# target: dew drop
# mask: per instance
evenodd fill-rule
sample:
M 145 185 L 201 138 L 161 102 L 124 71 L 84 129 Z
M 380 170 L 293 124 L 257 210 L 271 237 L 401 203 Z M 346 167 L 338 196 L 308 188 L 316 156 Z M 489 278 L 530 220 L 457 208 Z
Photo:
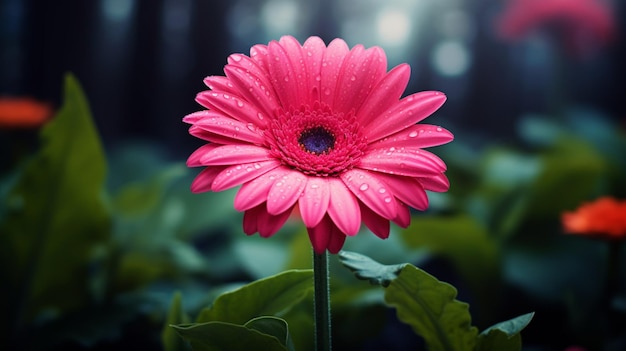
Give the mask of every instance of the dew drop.
M 264 118 L 263 114 L 260 112 L 257 114 L 257 117 L 260 119 L 258 120 L 263 120 Z
M 321 76 L 319 75 L 318 74 L 315 78 L 315 80 L 319 82 L 320 80 L 321 82 Z
M 233 55 L 230 57 L 234 60 L 233 61 L 237 62 L 241 61 L 241 57 L 238 55 Z
M 358 188 L 362 191 L 366 191 L 369 187 L 368 184 L 364 183 Z
M 331 94 L 331 90 L 328 88 L 327 87 L 324 91 L 324 93 L 327 97 L 328 96 Z
M 441 127 L 437 127 L 436 130 L 437 132 L 441 132 L 442 130 L 442 128 Z
M 224 99 L 230 99 L 230 96 L 227 94 L 223 94 Z
M 285 82 L 288 82 L 289 81 L 289 77 L 287 76 L 285 76 L 284 79 Z
M 407 135 L 411 138 L 413 138 L 417 136 L 418 134 L 418 132 L 417 131 L 413 131 Z
M 356 79 L 356 76 L 353 75 L 350 80 L 353 81 L 357 80 Z
M 261 167 L 262 166 L 258 163 L 255 163 L 254 166 L 255 169 L 260 169 Z
M 242 101 L 237 101 L 237 106 L 239 107 L 243 107 L 244 105 Z
M 312 189 L 316 189 L 320 187 L 319 186 L 318 184 L 311 184 L 310 188 Z
M 385 199 L 384 197 L 384 202 L 387 203 L 391 203 L 392 200 L 391 197 L 386 197 Z
M 386 189 L 385 188 L 381 188 L 377 191 L 380 191 L 378 192 L 382 194 L 386 193 Z
M 256 131 L 255 126 L 253 123 L 248 123 L 247 126 L 247 128 L 251 131 L 255 132 Z

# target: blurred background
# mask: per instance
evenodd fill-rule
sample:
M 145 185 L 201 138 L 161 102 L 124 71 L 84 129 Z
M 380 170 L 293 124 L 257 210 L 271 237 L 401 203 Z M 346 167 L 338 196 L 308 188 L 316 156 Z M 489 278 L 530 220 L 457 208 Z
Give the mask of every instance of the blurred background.
M 248 53 L 252 45 L 278 39 L 281 35 L 290 34 L 302 41 L 314 34 L 328 42 L 337 36 L 345 39 L 349 45 L 381 46 L 387 52 L 390 67 L 406 61 L 412 66 L 412 76 L 407 92 L 438 90 L 445 92 L 450 99 L 432 122 L 478 135 L 488 134 L 490 140 L 507 142 L 514 136 L 518 119 L 525 113 L 546 113 L 550 111 L 555 65 L 561 65 L 569 99 L 579 105 L 591 107 L 615 119 L 625 119 L 626 107 L 622 102 L 626 54 L 622 38 L 625 5 L 619 1 L 609 2 L 613 40 L 605 41 L 594 33 L 585 33 L 582 52 L 570 55 L 559 61 L 559 44 L 548 35 L 537 35 L 537 28 L 529 30 L 528 35 L 514 40 L 501 34 L 497 23 L 505 8 L 505 0 L 395 0 L 391 1 L 357 0 L 348 1 L 248 0 L 219 1 L 175 0 L 136 1 L 130 0 L 59 1 L 53 3 L 39 0 L 2 0 L 1 11 L 0 95 L 27 95 L 59 105 L 63 73 L 72 71 L 82 83 L 89 97 L 96 123 L 107 146 L 135 137 L 150 140 L 165 146 L 173 158 L 188 155 L 194 144 L 181 121 L 181 117 L 200 108 L 193 100 L 197 92 L 205 89 L 201 79 L 209 75 L 221 75 L 228 54 L 235 52 Z
M 615 323 L 624 321 L 626 268 L 623 239 L 565 234 L 561 221 L 562 214 L 603 196 L 626 200 L 626 87 L 625 2 L 617 0 L 136 0 L 0 0 L 0 99 L 31 98 L 55 110 L 63 105 L 64 77 L 70 71 L 82 85 L 105 154 L 101 157 L 80 128 L 57 127 L 59 138 L 76 139 L 80 146 L 63 149 L 69 159 L 84 151 L 84 159 L 62 178 L 48 172 L 49 164 L 29 168 L 27 161 L 39 153 L 38 127 L 23 128 L 1 120 L 11 112 L 0 105 L 0 198 L 0 283 L 4 299 L 0 306 L 10 311 L 0 323 L 0 339 L 26 350 L 151 349 L 182 350 L 162 340 L 174 291 L 182 291 L 184 310 L 192 319 L 222 291 L 287 269 L 310 267 L 310 249 L 307 236 L 297 221 L 290 221 L 271 241 L 242 235 L 240 214 L 232 209 L 233 190 L 217 194 L 191 194 L 188 187 L 198 171 L 185 168 L 184 161 L 202 142 L 190 136 L 181 118 L 201 108 L 194 100 L 207 75 L 222 75 L 227 56 L 290 34 L 302 42 L 309 36 L 318 35 L 327 43 L 338 36 L 352 45 L 379 46 L 386 51 L 390 68 L 406 61 L 413 70 L 406 93 L 436 89 L 448 95 L 447 103 L 425 122 L 452 130 L 456 141 L 432 150 L 448 164 L 451 191 L 430 194 L 430 209 L 423 213 L 413 212 L 413 223 L 406 231 L 393 226 L 391 238 L 384 243 L 365 230 L 346 242 L 346 249 L 360 252 L 387 264 L 410 262 L 458 288 L 460 300 L 470 302 L 473 321 L 481 330 L 497 322 L 535 310 L 535 318 L 523 333 L 525 350 L 626 350 L 626 331 Z M 336 315 L 341 335 L 335 339 L 338 349 L 420 350 L 419 338 L 376 298 L 367 298 L 376 288 L 358 281 L 335 261 Z M 90 208 L 73 191 L 50 199 L 46 191 L 58 186 L 57 182 L 95 190 Z M 44 220 L 29 213 L 16 217 L 28 197 L 46 199 Z M 306 314 L 294 316 L 293 332 L 300 337 L 308 333 Z M 49 223 L 57 215 L 72 220 L 66 225 L 35 227 L 36 223 Z M 69 252 L 86 254 L 71 262 L 65 257 Z M 37 229 L 19 231 L 22 221 Z M 306 337 L 297 350 L 307 350 Z M 378 321 L 363 326 L 368 317 Z

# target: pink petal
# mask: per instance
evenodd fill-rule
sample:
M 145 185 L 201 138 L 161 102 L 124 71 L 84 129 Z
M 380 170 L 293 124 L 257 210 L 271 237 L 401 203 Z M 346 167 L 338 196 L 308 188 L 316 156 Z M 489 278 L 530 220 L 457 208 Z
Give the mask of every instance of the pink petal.
M 382 174 L 378 174 L 378 177 L 384 181 L 389 187 L 394 196 L 404 203 L 416 209 L 423 211 L 428 208 L 429 200 L 422 184 L 420 180 L 414 178 Z
M 438 192 L 445 192 L 449 190 L 450 186 L 449 180 L 444 173 L 441 173 L 431 177 L 422 178 L 418 178 L 419 182 L 423 185 L 424 189 L 431 191 Z
M 265 211 L 265 205 L 260 205 L 245 211 L 242 224 L 243 226 L 243 230 L 246 235 L 252 235 L 258 231 L 258 217 L 260 213 Z
M 338 253 L 342 248 L 346 238 L 345 234 L 341 232 L 338 228 L 328 216 L 324 216 L 318 225 L 308 228 L 307 231 L 314 250 L 318 254 L 323 254 L 327 249 L 332 254 Z
M 334 97 L 340 70 L 341 70 L 344 58 L 350 50 L 344 40 L 339 39 L 335 39 L 330 42 L 324 53 L 321 70 L 320 94 L 321 102 L 333 107 Z
M 327 179 L 320 177 L 307 177 L 307 183 L 304 189 L 303 195 L 299 198 L 299 208 L 302 219 L 306 227 L 314 227 L 320 222 L 326 213 L 329 205 L 330 196 L 329 185 Z
M 407 64 L 402 64 L 393 68 L 377 85 L 372 91 L 358 111 L 357 115 L 361 124 L 366 127 L 378 116 L 399 102 L 399 100 L 407 86 L 410 76 L 410 66 Z
M 261 44 L 257 44 L 257 45 L 252 46 L 250 50 L 250 56 L 265 72 L 269 72 L 268 66 L 267 65 L 268 49 L 266 45 Z
M 268 149 L 254 145 L 242 144 L 240 145 L 223 145 L 208 151 L 201 157 L 200 162 L 203 165 L 228 165 L 250 163 L 269 160 L 272 158 L 271 157 Z
M 382 239 L 388 239 L 390 232 L 390 224 L 388 220 L 380 216 L 371 210 L 366 204 L 360 203 L 361 212 L 362 212 L 363 223 L 377 236 Z
M 292 208 L 301 195 L 307 182 L 307 176 L 298 171 L 293 171 L 285 173 L 280 179 L 278 179 L 270 189 L 267 198 L 267 210 L 269 214 L 276 215 L 285 211 L 290 208 Z
M 397 209 L 398 215 L 392 221 L 402 228 L 406 228 L 410 225 L 411 217 L 410 209 L 406 205 L 399 201 L 397 201 L 398 206 Z
M 328 244 L 330 240 L 332 223 L 328 216 L 325 216 L 317 226 L 311 227 L 307 227 L 307 231 L 309 238 L 314 250 L 318 254 L 323 254 L 327 248 Z
M 291 51 L 287 52 L 284 47 L 275 41 L 271 41 L 268 46 L 269 53 L 268 62 L 270 77 L 270 81 L 282 106 L 286 108 L 300 106 L 298 77 L 290 56 L 293 55 L 293 60 L 302 60 L 301 53 L 296 49 L 290 46 Z
M 198 111 L 187 115 L 183 118 L 183 122 L 186 123 L 192 124 L 204 118 L 210 114 L 210 112 L 206 110 L 201 110 L 203 111 Z
M 289 217 L 291 213 L 290 210 L 275 216 L 268 214 L 263 203 L 258 206 L 246 211 L 244 214 L 243 225 L 243 229 L 246 234 L 251 235 L 258 231 L 260 235 L 265 238 L 269 237 L 276 233 L 282 227 Z
M 186 163 L 188 167 L 194 167 L 203 166 L 203 165 L 200 161 L 203 156 L 207 153 L 213 150 L 218 147 L 219 147 L 219 145 L 213 144 L 205 144 L 194 151 L 188 158 Z
M 324 42 L 318 37 L 312 36 L 305 41 L 303 45 L 303 52 L 305 56 L 305 62 L 308 73 L 308 81 L 307 85 L 308 93 L 308 104 L 312 106 L 314 102 L 320 100 L 320 93 L 321 73 L 322 61 L 326 47 Z
M 349 55 L 345 58 L 337 85 L 337 89 L 333 107 L 336 112 L 348 113 L 352 110 L 357 111 L 364 102 L 374 87 L 386 72 L 386 58 L 383 50 L 377 46 L 366 50 L 365 51 L 361 45 L 357 45 L 350 51 Z
M 271 236 L 281 229 L 290 216 L 293 209 L 293 206 L 282 213 L 275 215 L 270 214 L 266 211 L 261 211 L 258 215 L 258 231 L 261 237 L 265 237 L 266 238 Z
M 248 103 L 244 98 L 219 91 L 205 91 L 200 93 L 196 97 L 196 101 L 205 107 L 211 110 L 215 110 L 234 119 L 238 120 L 244 123 L 250 123 L 255 125 L 264 126 L 267 124 L 267 119 L 259 119 L 259 110 L 254 106 Z M 216 114 L 214 111 L 210 113 Z
M 378 178 L 375 174 L 365 170 L 355 168 L 341 174 L 340 177 L 353 194 L 364 204 L 370 208 L 379 215 L 387 219 L 392 219 L 396 217 L 397 213 L 396 204 L 396 200 L 385 183 Z
M 244 183 L 237 193 L 234 199 L 234 208 L 238 211 L 243 211 L 248 210 L 266 201 L 270 189 L 278 179 L 291 170 L 285 167 L 279 167 L 270 171 L 247 183 Z
M 346 239 L 346 235 L 339 230 L 337 226 L 332 223 L 330 234 L 331 233 L 327 247 L 329 253 L 333 254 L 337 254 L 342 248 L 344 244 Z
M 383 138 L 415 124 L 429 116 L 442 106 L 446 99 L 446 97 L 443 93 L 434 91 L 425 91 L 408 96 L 400 101 L 397 105 L 374 119 L 370 124 L 368 128 L 364 129 L 364 133 L 368 140 L 373 141 Z
M 196 176 L 191 185 L 191 191 L 194 193 L 199 193 L 203 192 L 212 191 L 212 184 L 217 175 L 225 168 L 223 167 L 207 167 Z
M 280 46 L 285 50 L 291 65 L 293 76 L 293 82 L 290 76 L 289 84 L 294 90 L 298 98 L 295 106 L 299 107 L 301 105 L 309 102 L 309 84 L 308 86 L 310 72 L 308 72 L 306 60 L 307 58 L 302 46 L 293 36 L 282 36 L 279 41 Z
M 328 210 L 329 217 L 345 235 L 353 236 L 357 234 L 360 228 L 361 222 L 361 214 L 359 208 L 358 201 L 341 180 L 336 178 L 328 178 L 330 196 Z
M 282 164 L 278 161 L 274 160 L 267 160 L 269 161 L 251 163 L 247 164 L 235 165 L 225 168 L 215 179 L 212 186 L 212 191 L 222 191 L 250 181 L 276 168 Z
M 370 150 L 360 159 L 360 167 L 364 169 L 380 172 L 415 177 L 426 177 L 435 175 L 446 169 L 437 163 L 423 150 L 419 150 L 419 153 L 393 147 L 385 149 Z
M 238 89 L 241 93 L 243 98 L 250 103 L 254 105 L 259 112 L 266 118 L 272 115 L 275 110 L 279 107 L 278 101 L 274 94 L 274 91 L 271 84 L 265 77 L 261 77 L 254 75 L 243 69 L 237 66 L 227 65 L 224 69 L 227 76 Z
M 226 138 L 230 138 L 259 145 L 265 143 L 265 140 L 254 124 L 250 123 L 245 123 L 231 118 L 215 112 L 211 112 L 206 117 L 196 122 L 194 126 L 203 130 Z
M 204 83 L 210 89 L 215 91 L 219 91 L 227 93 L 237 94 L 237 90 L 230 81 L 227 77 L 221 76 L 209 76 L 204 79 Z
M 397 148 L 403 147 L 418 148 L 424 148 L 446 144 L 454 139 L 454 135 L 447 130 L 438 126 L 423 124 L 417 124 L 407 128 L 388 137 L 379 140 L 370 144 L 369 148 L 383 148 L 393 146 Z
M 192 125 L 189 129 L 189 134 L 198 138 L 209 142 L 215 144 L 229 145 L 236 144 L 242 144 L 242 141 L 234 138 L 228 137 L 210 132 L 196 125 Z

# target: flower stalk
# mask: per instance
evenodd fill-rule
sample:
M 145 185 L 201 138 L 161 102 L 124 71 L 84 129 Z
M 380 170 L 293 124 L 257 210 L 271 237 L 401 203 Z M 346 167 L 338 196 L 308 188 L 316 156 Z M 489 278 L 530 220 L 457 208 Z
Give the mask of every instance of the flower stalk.
M 313 256 L 314 282 L 314 313 L 315 341 L 316 351 L 331 351 L 331 324 L 330 301 L 329 275 L 328 256 L 328 251 L 324 251 L 324 253 L 320 254 L 314 251 Z

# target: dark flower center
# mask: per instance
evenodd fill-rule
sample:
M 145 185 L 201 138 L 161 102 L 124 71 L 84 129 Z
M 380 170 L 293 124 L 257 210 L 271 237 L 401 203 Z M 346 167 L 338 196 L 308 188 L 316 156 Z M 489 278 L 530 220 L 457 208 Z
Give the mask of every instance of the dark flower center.
M 335 176 L 356 166 L 367 148 L 367 143 L 361 132 L 361 128 L 353 113 L 336 113 L 326 105 L 316 102 L 312 106 L 304 105 L 299 108 L 281 109 L 276 111 L 276 116 L 269 125 L 267 132 L 270 151 L 273 156 L 284 164 L 305 174 L 315 176 Z
M 301 135 L 298 140 L 299 145 L 306 151 L 317 155 L 321 154 L 326 153 L 334 148 L 335 142 L 335 138 L 333 134 L 323 127 L 316 127 L 309 129 L 305 130 Z

